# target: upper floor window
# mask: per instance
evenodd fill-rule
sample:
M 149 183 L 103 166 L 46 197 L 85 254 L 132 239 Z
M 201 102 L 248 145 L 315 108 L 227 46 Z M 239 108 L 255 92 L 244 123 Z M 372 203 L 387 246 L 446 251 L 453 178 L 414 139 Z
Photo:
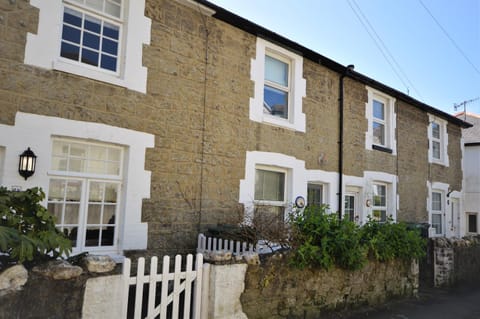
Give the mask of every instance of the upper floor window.
M 32 1 L 32 5 L 39 8 L 39 22 L 37 34 L 28 34 L 25 50 L 25 63 L 48 69 L 54 69 L 125 87 L 137 91 L 146 92 L 147 71 L 142 64 L 142 45 L 150 43 L 150 29 L 151 21 L 144 16 L 145 0 L 134 1 L 116 0 L 51 0 L 47 1 Z
M 433 162 L 439 164 L 447 166 L 449 162 L 448 157 L 447 147 L 448 143 L 447 126 L 447 122 L 443 120 L 437 118 L 429 114 L 429 130 L 428 134 L 429 140 L 429 162 Z
M 368 101 L 366 105 L 366 115 L 368 122 L 368 130 L 366 133 L 366 148 L 371 150 L 372 149 L 383 151 L 389 153 L 396 154 L 396 140 L 395 136 L 396 122 L 396 117 L 394 105 L 395 105 L 395 99 L 371 88 L 367 87 L 368 93 Z
M 108 71 L 114 72 L 118 71 L 121 32 L 123 28 L 122 11 L 122 5 L 121 0 L 116 0 L 112 1 L 108 0 L 98 1 L 74 0 L 76 1 L 65 1 L 60 52 L 61 57 Z
M 264 97 L 264 113 L 286 119 L 289 117 L 289 110 L 290 88 L 289 84 L 290 72 L 290 64 L 288 60 L 283 59 L 280 57 L 273 57 L 269 55 L 265 55 L 265 74 Z
M 303 77 L 303 57 L 257 37 L 256 58 L 252 60 L 251 71 L 251 75 L 252 79 L 255 83 L 254 96 L 250 101 L 250 119 L 254 121 L 268 123 L 274 125 L 305 132 L 305 115 L 302 110 L 302 100 L 305 95 L 306 89 L 306 83 Z

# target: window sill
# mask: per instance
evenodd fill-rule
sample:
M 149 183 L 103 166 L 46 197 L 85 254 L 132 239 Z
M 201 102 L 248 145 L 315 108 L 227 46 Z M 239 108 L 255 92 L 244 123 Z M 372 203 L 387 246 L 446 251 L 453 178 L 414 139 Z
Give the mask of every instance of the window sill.
M 393 150 L 392 149 L 377 145 L 373 144 L 372 147 L 373 150 L 377 150 L 383 152 L 391 154 L 393 153 Z

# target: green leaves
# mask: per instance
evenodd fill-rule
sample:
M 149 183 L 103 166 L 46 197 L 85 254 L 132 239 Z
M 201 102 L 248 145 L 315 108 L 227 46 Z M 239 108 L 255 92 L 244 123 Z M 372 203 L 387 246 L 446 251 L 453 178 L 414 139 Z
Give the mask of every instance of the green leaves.
M 57 257 L 63 255 L 68 255 L 71 251 L 71 243 L 55 226 L 55 217 L 49 213 L 47 209 L 39 203 L 46 197 L 41 188 L 34 188 L 19 192 L 10 191 L 3 187 L 0 187 L 0 252 L 8 254 L 12 260 L 22 263 L 25 261 L 31 261 L 48 257 Z
M 324 205 L 319 207 L 308 207 L 301 213 L 291 216 L 292 230 L 292 236 L 291 241 L 294 252 L 291 263 L 298 268 L 313 267 L 328 269 L 335 265 L 340 268 L 352 270 L 363 268 L 369 256 L 373 256 L 376 260 L 385 261 L 397 258 L 407 260 L 422 257 L 425 253 L 425 240 L 421 238 L 418 232 L 408 229 L 405 223 L 394 223 L 390 221 L 381 224 L 371 219 L 362 227 L 346 219 L 339 220 L 336 214 L 331 214 L 327 212 L 328 207 Z

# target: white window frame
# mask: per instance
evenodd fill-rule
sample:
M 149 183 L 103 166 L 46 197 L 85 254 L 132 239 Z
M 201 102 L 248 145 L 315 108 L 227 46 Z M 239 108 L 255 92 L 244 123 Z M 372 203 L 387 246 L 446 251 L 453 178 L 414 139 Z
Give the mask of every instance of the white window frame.
M 360 217 L 360 223 L 364 223 L 368 221 L 369 216 L 373 218 L 374 201 L 373 194 L 373 185 L 377 184 L 386 185 L 386 209 L 387 207 L 386 215 L 387 219 L 392 218 L 395 222 L 397 219 L 397 212 L 399 208 L 399 196 L 397 193 L 397 189 L 398 177 L 395 175 L 383 172 L 373 171 L 365 171 L 364 173 L 365 185 L 363 189 L 365 195 L 363 199 L 365 203 L 363 210 Z M 350 180 L 350 185 L 352 185 Z
M 396 118 L 395 105 L 396 99 L 382 92 L 367 86 L 366 87 L 368 95 L 368 100 L 366 104 L 365 113 L 368 124 L 368 128 L 365 137 L 365 148 L 368 150 L 378 149 L 390 151 L 393 155 L 397 155 L 396 142 Z M 379 120 L 373 117 L 373 105 L 374 99 L 384 104 L 384 115 L 386 119 L 381 123 L 385 125 L 385 142 L 383 145 L 374 143 L 373 130 L 373 126 L 374 122 L 379 122 Z
M 445 194 L 442 190 L 436 189 L 432 189 L 431 195 L 430 208 L 430 222 L 432 229 L 433 227 L 432 236 L 436 237 L 440 237 L 445 236 L 446 230 L 445 232 L 446 227 L 445 222 L 445 211 L 446 207 L 445 198 Z M 439 234 L 433 226 L 433 216 L 435 215 L 440 215 L 441 227 Z M 433 195 L 435 194 L 440 194 L 440 204 L 441 206 L 440 210 L 434 210 L 433 205 Z
M 447 121 L 444 120 L 430 114 L 429 113 L 428 136 L 429 142 L 428 157 L 429 163 L 434 163 L 448 167 L 449 166 L 448 147 Z M 438 159 L 434 157 L 433 152 L 433 142 L 439 142 L 440 146 L 440 158 Z M 440 134 L 440 138 L 435 138 L 433 135 L 433 127 L 432 123 L 435 123 L 439 125 Z
M 280 173 L 284 174 L 284 183 L 283 196 L 284 200 L 282 201 L 260 200 L 258 200 L 254 198 L 254 202 L 256 205 L 260 205 L 277 206 L 285 207 L 287 202 L 288 187 L 287 183 L 288 179 L 288 170 L 284 168 L 272 166 L 262 165 L 257 165 L 255 168 L 255 175 L 257 170 L 260 170 L 273 172 Z M 255 184 L 254 187 L 256 186 Z
M 34 187 L 41 187 L 48 195 L 50 176 L 48 175 L 55 173 L 51 168 L 52 137 L 61 137 L 97 141 L 101 143 L 115 144 L 125 149 L 123 174 L 124 184 L 119 215 L 122 219 L 118 221 L 119 240 L 117 250 L 104 252 L 113 255 L 121 255 L 124 250 L 141 249 L 147 249 L 148 229 L 148 224 L 142 221 L 142 200 L 150 197 L 151 172 L 145 170 L 145 157 L 146 149 L 154 147 L 154 135 L 142 132 L 96 123 L 71 120 L 60 118 L 17 112 L 14 126 L 0 125 L 0 143 L 5 149 L 5 167 L 18 167 L 18 155 L 23 152 L 26 140 L 39 159 L 36 166 L 36 173 L 26 181 L 14 170 L 7 170 L 2 177 L 2 184 L 7 187 L 13 187 L 23 189 Z M 42 204 L 46 206 L 46 199 Z
M 328 184 L 322 183 L 323 182 L 312 181 L 308 181 L 307 186 L 307 195 L 306 202 L 309 203 L 308 193 L 308 189 L 309 185 L 313 185 L 320 186 L 321 188 L 321 201 L 320 205 L 324 205 L 327 204 L 328 192 Z
M 129 18 L 123 24 L 123 34 L 119 40 L 118 73 L 111 72 L 71 60 L 60 57 L 60 49 L 63 20 L 63 12 L 64 2 L 60 0 L 31 0 L 30 4 L 39 9 L 39 22 L 37 34 L 28 33 L 26 42 L 24 63 L 50 70 L 57 70 L 128 88 L 146 94 L 147 82 L 147 69 L 142 65 L 143 51 L 143 45 L 150 45 L 150 39 L 151 19 L 144 17 L 145 5 L 145 0 L 124 0 L 124 16 Z
M 59 52 L 58 63 L 72 64 L 90 69 L 90 70 L 112 75 L 117 77 L 121 74 L 120 70 L 121 68 L 123 43 L 122 36 L 125 24 L 123 4 L 121 7 L 121 12 L 120 17 L 116 17 L 106 14 L 69 0 L 64 0 L 63 5 L 63 11 L 66 8 L 73 10 L 82 14 L 90 16 L 104 22 L 115 25 L 119 28 L 118 49 L 117 55 L 115 56 L 116 60 L 116 71 L 113 71 L 96 66 L 89 65 L 80 61 L 77 61 L 60 56 L 60 50 Z M 80 30 L 83 35 L 91 32 L 86 30 L 83 25 L 82 27 L 71 26 L 74 28 Z M 91 51 L 98 51 L 99 55 L 99 62 L 100 64 L 101 55 L 104 54 L 112 56 L 110 53 L 104 53 L 101 49 L 97 50 L 91 49 L 87 47 Z M 72 42 L 62 39 L 62 34 L 60 34 L 60 42 L 64 41 L 67 43 L 72 43 Z M 84 47 L 82 43 L 77 44 L 73 43 L 75 45 L 79 45 L 81 49 Z M 65 23 L 62 18 L 62 27 Z M 83 36 L 81 35 L 80 43 L 83 39 Z M 100 43 L 103 38 L 101 36 Z
M 251 60 L 251 78 L 254 83 L 254 97 L 250 99 L 250 107 L 249 116 L 252 121 L 269 124 L 302 132 L 306 132 L 306 125 L 305 114 L 302 108 L 302 100 L 306 95 L 306 81 L 303 77 L 303 57 L 265 40 L 257 37 L 256 50 L 256 58 Z M 277 59 L 281 58 L 283 62 L 289 61 L 289 94 L 288 119 L 284 119 L 280 117 L 267 114 L 264 114 L 264 98 L 265 74 L 265 56 L 268 55 Z
M 372 208 L 372 212 L 371 217 L 377 221 L 383 223 L 383 222 L 387 222 L 391 214 L 389 214 L 389 208 L 391 205 L 389 202 L 389 185 L 385 183 L 374 181 L 372 185 L 372 203 L 371 201 Z M 385 187 L 385 206 L 375 206 L 375 202 L 374 198 L 373 189 L 376 186 Z M 381 220 L 381 215 L 378 219 L 373 213 L 374 210 L 378 210 L 385 211 L 385 220 Z
M 239 203 L 244 206 L 244 222 L 249 222 L 253 220 L 255 207 L 255 173 L 257 167 L 267 167 L 270 169 L 275 169 L 287 172 L 285 182 L 286 188 L 285 203 L 286 211 L 291 208 L 295 200 L 296 196 L 302 196 L 306 199 L 306 191 L 307 189 L 305 163 L 303 160 L 299 160 L 294 157 L 279 153 L 255 151 L 247 151 L 245 163 L 245 178 L 240 180 Z M 284 217 L 288 217 L 287 213 Z

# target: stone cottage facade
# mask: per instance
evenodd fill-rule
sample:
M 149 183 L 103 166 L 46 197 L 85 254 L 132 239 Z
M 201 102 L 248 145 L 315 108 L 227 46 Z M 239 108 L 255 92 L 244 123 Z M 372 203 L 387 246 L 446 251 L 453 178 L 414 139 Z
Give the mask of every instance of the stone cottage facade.
M 12 1 L 0 0 L 0 185 L 21 190 L 39 185 L 46 193 L 45 205 L 57 216 L 58 227 L 74 241 L 74 253 L 83 251 L 121 255 L 127 251 L 147 249 L 160 255 L 193 250 L 197 233 L 211 226 L 241 222 L 263 212 L 284 216 L 299 196 L 311 204 L 327 203 L 331 210 L 362 224 L 370 216 L 381 221 L 388 219 L 430 223 L 430 236 L 454 236 L 457 227 L 449 212 L 462 209 L 462 158 L 461 129 L 468 124 L 331 60 L 298 44 L 203 0 L 97 0 L 48 0 Z M 26 180 L 17 173 L 19 155 L 29 147 L 37 156 L 35 173 Z

